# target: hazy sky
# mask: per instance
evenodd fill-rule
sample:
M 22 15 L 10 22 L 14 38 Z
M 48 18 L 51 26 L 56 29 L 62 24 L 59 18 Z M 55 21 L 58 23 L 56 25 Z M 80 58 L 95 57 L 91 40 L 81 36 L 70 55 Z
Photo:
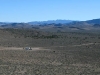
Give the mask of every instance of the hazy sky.
M 74 20 L 86 20 L 100 18 L 100 0 L 0 0 L 0 22 L 23 22 L 36 21 L 53 20 L 59 19 Z

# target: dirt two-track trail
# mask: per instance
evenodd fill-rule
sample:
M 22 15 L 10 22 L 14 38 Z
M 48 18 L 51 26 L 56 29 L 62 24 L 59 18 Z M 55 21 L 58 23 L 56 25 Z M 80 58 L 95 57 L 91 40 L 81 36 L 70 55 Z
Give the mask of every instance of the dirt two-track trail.
M 23 47 L 0 47 L 0 50 L 24 50 Z M 32 50 L 28 50 L 28 51 L 32 51 L 45 50 L 49 50 L 51 49 L 47 49 L 42 47 L 33 47 Z

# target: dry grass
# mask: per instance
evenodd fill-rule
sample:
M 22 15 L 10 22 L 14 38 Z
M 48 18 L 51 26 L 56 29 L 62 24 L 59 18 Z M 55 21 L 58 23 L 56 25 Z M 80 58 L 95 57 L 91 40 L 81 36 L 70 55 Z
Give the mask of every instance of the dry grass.
M 43 47 L 42 50 L 38 50 L 38 48 L 34 48 L 34 50 L 33 51 L 17 50 L 0 50 L 0 74 L 3 75 L 74 75 L 72 74 L 77 75 L 99 75 L 100 73 L 100 63 L 99 65 L 100 59 L 100 52 L 98 48 L 97 48 L 94 50 L 95 47 L 98 47 L 98 45 L 95 46 L 91 45 L 92 49 L 88 49 L 87 47 L 79 46 L 80 47 L 75 46 L 73 47 L 69 46 L 63 47 L 57 47 L 51 46 L 49 50 L 43 50 Z M 89 46 L 90 48 L 90 45 Z
M 25 38 L 16 34 L 9 33 L 9 31 L 0 31 L 0 43 L 1 41 L 0 48 L 0 75 L 100 75 L 100 62 L 100 34 L 86 33 L 75 32 L 59 33 L 51 33 L 61 36 L 58 38 L 40 38 L 36 39 L 29 37 Z M 23 47 L 31 46 L 33 50 L 29 51 L 23 50 Z M 15 35 L 17 36 L 18 35 L 15 39 Z

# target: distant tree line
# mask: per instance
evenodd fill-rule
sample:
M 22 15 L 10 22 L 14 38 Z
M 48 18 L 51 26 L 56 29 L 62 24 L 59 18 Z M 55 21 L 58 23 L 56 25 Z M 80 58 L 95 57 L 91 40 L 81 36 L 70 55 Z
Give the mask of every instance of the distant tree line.
M 18 29 L 9 28 L 5 29 L 5 30 L 15 35 L 15 38 L 22 36 L 25 38 L 30 38 L 28 37 L 37 39 L 40 38 L 45 39 L 46 38 L 48 39 L 51 38 L 49 39 L 54 38 L 59 38 L 59 36 L 55 34 L 51 34 L 47 32 L 37 31 L 38 30 L 25 29 Z

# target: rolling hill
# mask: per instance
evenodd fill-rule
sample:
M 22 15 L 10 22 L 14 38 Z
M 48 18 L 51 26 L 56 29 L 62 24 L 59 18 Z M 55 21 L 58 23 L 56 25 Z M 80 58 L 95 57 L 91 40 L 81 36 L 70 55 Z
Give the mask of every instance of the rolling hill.
M 34 22 L 22 23 L 5 23 L 1 22 L 0 25 L 1 23 L 0 28 L 17 28 L 18 29 L 23 28 L 28 29 L 26 28 L 30 29 L 34 29 L 45 30 L 49 31 L 47 30 L 52 31 L 58 31 L 58 30 L 62 31 L 77 30 L 100 30 L 100 19 L 95 19 L 91 20 L 83 21 L 79 21 L 65 20 L 55 20 L 43 21 L 37 22 L 39 21 Z

